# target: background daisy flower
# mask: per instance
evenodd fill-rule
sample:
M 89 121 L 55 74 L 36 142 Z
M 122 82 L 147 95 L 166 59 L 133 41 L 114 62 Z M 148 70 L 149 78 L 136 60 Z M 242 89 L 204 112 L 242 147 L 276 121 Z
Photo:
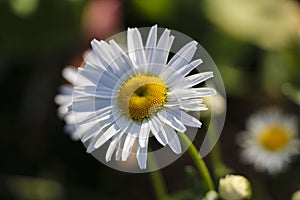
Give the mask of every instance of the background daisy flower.
M 201 97 L 210 96 L 216 93 L 214 89 L 205 87 L 197 88 L 193 87 L 214 76 L 211 71 L 189 75 L 192 70 L 202 63 L 201 59 L 191 61 L 197 49 L 197 42 L 193 41 L 186 44 L 168 61 L 169 56 L 174 37 L 170 34 L 170 30 L 166 29 L 158 39 L 157 26 L 153 26 L 149 32 L 145 46 L 142 40 L 142 36 L 137 28 L 127 30 L 127 49 L 122 49 L 113 39 L 107 42 L 94 40 L 91 43 L 93 49 L 85 58 L 85 66 L 79 70 L 73 93 L 72 112 L 74 113 L 77 131 L 81 139 L 87 146 L 87 152 L 91 153 L 102 146 L 105 142 L 110 142 L 105 157 L 108 162 L 116 150 L 116 160 L 126 161 L 131 152 L 134 145 L 136 145 L 136 156 L 138 164 L 141 169 L 146 169 L 148 143 L 150 134 L 153 134 L 159 143 L 164 146 L 168 145 L 174 153 L 179 154 L 183 151 L 176 132 L 186 132 L 187 126 L 201 128 L 201 122 L 187 112 L 192 111 L 200 111 L 208 109 L 202 102 Z
M 290 161 L 291 157 L 299 153 L 299 146 L 300 142 L 298 138 L 298 130 L 296 118 L 289 116 L 282 115 L 278 110 L 274 109 L 268 109 L 252 115 L 246 122 L 246 131 L 240 134 L 238 138 L 238 144 L 242 147 L 241 156 L 242 160 L 246 163 L 253 164 L 258 171 L 266 171 L 271 174 L 277 173 L 284 169 Z
M 77 133 L 76 135 L 76 131 L 73 113 L 70 111 L 68 107 L 72 104 L 72 100 L 73 86 L 76 80 L 77 68 L 72 67 L 68 66 L 68 67 L 64 68 L 62 72 L 62 76 L 69 82 L 69 84 L 65 84 L 59 87 L 59 93 L 55 98 L 55 103 L 59 105 L 58 112 L 58 116 L 65 121 L 66 124 L 64 128 L 66 133 L 68 133 L 71 137 L 71 138 L 75 140 L 79 140 L 79 137 Z

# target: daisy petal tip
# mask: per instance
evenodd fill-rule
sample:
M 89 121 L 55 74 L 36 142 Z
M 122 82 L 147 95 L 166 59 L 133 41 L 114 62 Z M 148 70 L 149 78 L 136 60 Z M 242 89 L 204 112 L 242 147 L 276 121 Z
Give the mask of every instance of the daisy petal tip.
M 137 158 L 137 160 L 139 167 L 141 170 L 145 170 L 147 167 L 147 159 Z
M 217 91 L 215 89 L 211 88 L 210 93 L 210 95 L 217 95 Z
M 141 170 L 145 170 L 146 168 L 146 164 L 142 164 L 138 163 Z
M 105 159 L 107 161 L 105 162 L 110 162 L 111 161 L 111 157 L 107 155 Z
M 182 151 L 181 146 L 176 147 L 178 148 L 173 148 L 173 152 L 178 155 L 182 153 Z
M 93 47 L 99 44 L 99 41 L 96 39 L 94 39 L 90 42 L 92 47 Z
M 195 46 L 199 45 L 198 44 L 198 42 L 194 41 L 192 41 L 191 44 Z
M 139 138 L 139 145 L 142 147 L 140 148 L 144 148 L 146 145 L 146 138 Z
M 128 156 L 129 158 L 130 152 L 123 151 L 122 153 L 121 160 L 123 161 L 127 161 Z
M 87 148 L 86 152 L 90 154 L 96 149 L 94 148 Z

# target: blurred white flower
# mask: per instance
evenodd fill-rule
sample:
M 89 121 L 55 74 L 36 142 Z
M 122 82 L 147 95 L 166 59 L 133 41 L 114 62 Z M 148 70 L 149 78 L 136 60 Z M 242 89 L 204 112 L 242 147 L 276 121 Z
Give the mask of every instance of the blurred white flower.
M 64 68 L 62 74 L 65 79 L 69 82 L 69 84 L 65 84 L 59 87 L 59 93 L 55 98 L 55 103 L 59 105 L 58 112 L 58 116 L 65 121 L 66 124 L 64 128 L 65 128 L 65 132 L 69 134 L 70 135 L 72 139 L 76 140 L 80 139 L 76 131 L 75 125 L 74 118 L 72 111 L 69 111 L 69 106 L 71 106 L 72 102 L 72 98 L 73 86 L 76 80 L 77 68 L 72 67 L 68 66 L 69 67 Z
M 204 198 L 201 199 L 203 200 L 217 200 L 218 198 L 218 193 L 216 191 L 212 190 L 211 190 L 207 192 Z
M 203 9 L 210 21 L 225 32 L 237 38 L 254 43 L 265 49 L 272 50 L 276 50 L 287 47 L 291 45 L 295 45 L 298 41 L 299 35 L 298 31 L 300 27 L 300 11 L 299 2 L 292 0 L 281 0 L 277 1 L 271 0 L 262 0 L 258 1 L 248 0 L 241 1 L 237 0 L 229 0 L 225 1 L 219 0 L 205 0 L 204 2 Z
M 212 96 L 204 97 L 203 99 L 204 104 L 206 105 L 209 111 L 215 113 L 217 115 L 225 114 L 224 113 L 226 110 L 226 101 L 222 94 L 218 92 L 216 95 Z M 208 115 L 209 113 L 210 112 L 206 111 L 202 113 L 205 115 Z M 209 84 L 208 87 L 211 87 Z
M 246 163 L 253 164 L 258 171 L 266 171 L 272 174 L 277 173 L 284 169 L 290 161 L 291 157 L 299 153 L 299 147 L 298 130 L 296 118 L 292 116 L 285 116 L 281 114 L 278 110 L 274 109 L 269 109 L 253 115 L 247 120 L 246 127 L 247 130 L 238 136 L 238 144 L 242 147 L 241 156 L 242 160 Z
M 212 77 L 212 72 L 206 72 L 189 75 L 192 70 L 202 63 L 201 59 L 191 61 L 197 49 L 197 42 L 193 41 L 186 44 L 167 62 L 170 50 L 175 36 L 170 35 L 170 31 L 166 28 L 159 39 L 157 35 L 157 26 L 153 26 L 150 30 L 145 47 L 138 29 L 127 29 L 127 40 L 128 52 L 123 50 L 113 39 L 107 42 L 94 40 L 91 42 L 93 50 L 85 56 L 85 66 L 78 69 L 74 83 L 72 104 L 70 111 L 74 114 L 78 137 L 87 145 L 87 152 L 91 153 L 107 142 L 111 142 L 106 152 L 106 161 L 110 161 L 113 154 L 116 150 L 116 160 L 126 161 L 131 153 L 134 145 L 136 144 L 136 158 L 141 169 L 146 169 L 148 141 L 150 132 L 164 146 L 168 144 L 175 154 L 181 153 L 181 146 L 176 131 L 184 132 L 187 130 L 186 126 L 195 127 L 201 127 L 200 121 L 186 112 L 191 111 L 201 111 L 207 109 L 200 98 L 216 94 L 215 90 L 210 88 L 192 88 L 196 85 Z M 56 101 L 63 106 L 64 101 Z
M 219 182 L 219 193 L 223 200 L 243 200 L 250 199 L 252 194 L 250 182 L 244 177 L 239 175 L 226 175 L 226 177 L 225 178 L 221 178 Z
M 295 192 L 292 196 L 291 200 L 300 200 L 300 190 L 299 190 Z

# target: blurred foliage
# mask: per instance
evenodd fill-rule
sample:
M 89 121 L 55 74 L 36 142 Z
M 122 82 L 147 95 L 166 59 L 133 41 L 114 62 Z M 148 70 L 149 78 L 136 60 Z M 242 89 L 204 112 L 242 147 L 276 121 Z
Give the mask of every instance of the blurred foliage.
M 10 5 L 14 13 L 20 17 L 26 17 L 31 15 L 37 9 L 39 2 L 39 0 L 10 0 Z
M 5 159 L 1 164 L 0 199 L 146 199 L 153 199 L 154 195 L 147 174 L 125 174 L 109 169 L 84 152 L 84 147 L 79 143 L 74 143 L 63 132 L 63 123 L 56 116 L 56 106 L 53 102 L 53 98 L 57 92 L 57 88 L 63 81 L 60 75 L 61 69 L 68 64 L 81 65 L 81 53 L 87 49 L 89 44 L 84 28 L 86 9 L 91 1 L 79 0 L 8 0 L 0 2 L 0 88 L 3 94 L 0 100 L 2 107 L 1 113 L 2 137 L 0 144 L 0 156 Z M 224 161 L 234 172 L 247 175 L 253 184 L 254 199 L 275 200 L 288 199 L 300 186 L 299 157 L 295 159 L 288 172 L 284 172 L 275 178 L 255 171 L 251 167 L 240 164 L 238 156 L 239 150 L 235 142 L 235 134 L 243 129 L 245 118 L 259 108 L 275 103 L 284 109 L 296 113 L 299 117 L 300 95 L 300 63 L 299 32 L 300 22 L 299 1 L 287 0 L 246 0 L 242 1 L 234 0 L 223 1 L 219 0 L 129 0 L 120 2 L 120 6 L 110 12 L 121 12 L 117 15 L 106 14 L 104 18 L 99 12 L 99 23 L 107 22 L 106 27 L 116 27 L 123 31 L 127 26 L 136 27 L 150 26 L 154 24 L 179 31 L 195 39 L 208 51 L 220 70 L 228 94 L 228 105 L 227 120 L 217 154 L 221 153 Z M 201 181 L 195 173 L 187 158 L 183 157 L 162 171 L 168 182 L 170 199 L 213 199 L 214 193 L 201 190 Z M 223 165 L 207 159 L 209 166 L 215 168 L 215 180 L 229 171 Z M 105 35 L 115 34 L 116 28 L 102 31 L 102 26 L 96 29 Z M 101 39 L 105 36 L 94 33 L 87 33 Z M 106 20 L 113 17 L 121 17 L 117 20 Z M 105 5 L 106 0 L 100 0 Z M 177 173 L 185 170 L 185 173 Z
M 63 195 L 63 190 L 62 186 L 58 183 L 54 181 L 34 178 L 22 177 L 12 177 L 7 180 L 8 187 L 11 192 L 15 197 L 17 199 L 35 199 L 52 200 L 56 200 L 63 199 L 64 193 Z
M 32 0 L 13 0 L 9 1 L 0 1 L 0 11 L 1 15 L 0 22 L 1 26 L 0 33 L 0 50 L 2 54 L 16 58 L 28 59 L 42 53 L 59 51 L 64 50 L 64 51 L 73 49 L 77 43 L 80 32 L 80 18 L 75 11 L 76 4 L 70 1 L 56 1 L 48 0 L 44 1 Z

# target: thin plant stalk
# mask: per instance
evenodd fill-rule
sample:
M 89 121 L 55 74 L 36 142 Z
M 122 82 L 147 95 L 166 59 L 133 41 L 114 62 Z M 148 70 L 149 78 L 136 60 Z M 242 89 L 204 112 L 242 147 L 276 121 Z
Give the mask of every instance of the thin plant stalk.
M 151 171 L 150 173 L 150 177 L 153 185 L 154 191 L 158 200 L 164 200 L 168 196 L 167 192 L 167 188 L 162 174 L 160 170 L 155 170 L 157 171 Z M 150 167 L 155 169 L 157 166 L 155 159 L 151 154 L 148 154 L 149 158 L 149 165 Z M 148 146 L 150 152 L 151 150 L 150 145 L 149 147 Z
M 212 180 L 211 176 L 207 167 L 205 163 L 201 157 L 200 157 L 199 153 L 196 148 L 190 140 L 186 135 L 186 134 L 178 132 L 178 134 L 181 138 L 183 142 L 188 148 L 187 150 L 190 156 L 194 162 L 197 168 L 205 183 L 208 190 L 213 190 L 215 189 L 214 184 Z

